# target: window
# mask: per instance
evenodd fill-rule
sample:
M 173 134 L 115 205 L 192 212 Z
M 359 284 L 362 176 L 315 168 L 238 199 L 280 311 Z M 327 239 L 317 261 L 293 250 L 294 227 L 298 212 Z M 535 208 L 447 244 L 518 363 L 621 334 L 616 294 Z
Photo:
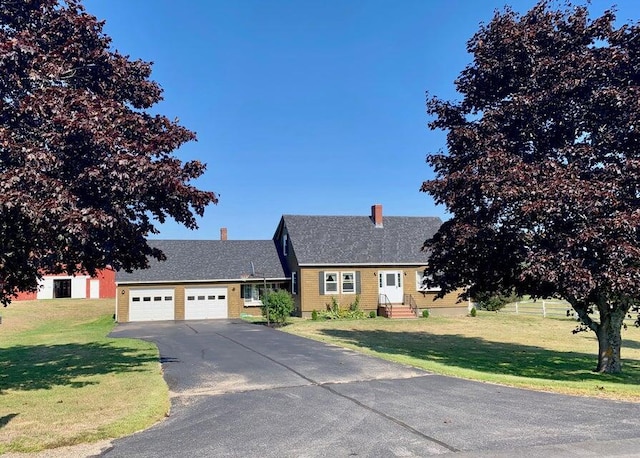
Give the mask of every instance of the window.
M 162 300 L 162 296 L 154 296 L 154 299 L 152 300 L 156 301 L 160 301 Z
M 262 305 L 261 299 L 264 294 L 264 283 L 258 284 L 243 284 L 241 288 L 241 297 L 244 301 L 244 306 L 258 306 Z M 267 283 L 267 290 L 273 290 L 277 289 L 282 285 Z
M 285 257 L 288 253 L 288 235 L 285 231 L 282 235 L 282 251 Z
M 319 271 L 319 285 L 320 295 L 349 294 L 360 294 L 360 272 L 355 271 L 329 272 Z
M 195 300 L 195 296 L 187 296 L 187 300 L 191 301 Z
M 426 292 L 437 292 L 441 290 L 441 288 L 433 286 L 434 287 L 430 287 L 425 284 L 425 281 L 428 279 L 424 277 L 423 272 L 424 271 L 416 271 L 416 289 L 417 291 Z
M 205 300 L 205 295 L 199 295 L 198 298 L 198 300 Z
M 210 295 L 206 298 L 209 300 L 215 300 L 215 295 Z
M 143 301 L 145 302 L 149 302 L 151 301 L 151 297 L 143 297 Z
M 355 282 L 355 272 L 341 272 L 342 289 L 342 293 L 356 293 Z
M 338 272 L 325 272 L 324 291 L 327 293 L 338 293 Z
M 140 297 L 132 297 L 132 302 L 138 302 L 140 301 Z
M 170 301 L 172 300 L 172 296 L 165 296 L 164 299 L 166 301 Z
M 297 288 L 298 290 L 297 279 L 297 272 L 292 272 L 291 275 L 291 282 L 292 282 L 291 286 L 292 290 L 292 294 L 296 294 L 298 293 Z

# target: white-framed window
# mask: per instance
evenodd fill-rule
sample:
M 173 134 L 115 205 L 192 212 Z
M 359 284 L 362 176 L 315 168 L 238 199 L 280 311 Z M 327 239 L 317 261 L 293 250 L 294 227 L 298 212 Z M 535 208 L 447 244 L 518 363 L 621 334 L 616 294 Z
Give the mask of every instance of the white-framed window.
M 348 294 L 352 294 L 356 292 L 355 272 L 351 271 L 352 272 L 341 272 L 341 287 L 342 293 Z
M 429 287 L 425 282 L 426 278 L 422 270 L 418 270 L 416 273 L 416 290 L 422 292 L 436 292 L 441 291 L 441 288 L 435 286 Z
M 338 272 L 325 272 L 324 277 L 324 290 L 326 294 L 338 293 Z
M 264 283 L 250 283 L 248 284 L 241 284 L 241 297 L 244 302 L 244 306 L 262 306 L 262 298 L 264 295 Z M 281 289 L 285 286 L 283 284 L 267 283 L 266 286 L 268 291 Z
M 297 272 L 292 272 L 291 275 L 291 280 L 292 284 L 291 286 L 292 290 L 292 294 L 297 294 L 298 292 L 298 283 Z

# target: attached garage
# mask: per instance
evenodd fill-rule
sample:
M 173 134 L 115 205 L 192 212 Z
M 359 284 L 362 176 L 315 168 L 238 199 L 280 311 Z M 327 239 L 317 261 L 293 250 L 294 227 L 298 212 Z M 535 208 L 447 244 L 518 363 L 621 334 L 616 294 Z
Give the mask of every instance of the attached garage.
M 116 318 L 118 322 L 165 320 L 204 320 L 238 318 L 246 315 L 261 316 L 259 297 L 261 285 L 285 285 L 290 281 L 283 269 L 275 242 L 271 240 L 258 241 L 248 240 L 149 240 L 149 245 L 163 252 L 167 259 L 163 261 L 150 260 L 149 267 L 128 272 L 121 270 L 116 273 Z M 242 291 L 253 285 L 251 291 L 257 293 L 250 298 L 244 296 Z
M 185 288 L 185 320 L 206 319 L 219 319 L 228 317 L 228 310 L 227 287 L 205 287 L 201 288 Z
M 129 321 L 150 321 L 171 320 L 175 320 L 175 296 L 174 289 L 131 289 L 129 295 Z

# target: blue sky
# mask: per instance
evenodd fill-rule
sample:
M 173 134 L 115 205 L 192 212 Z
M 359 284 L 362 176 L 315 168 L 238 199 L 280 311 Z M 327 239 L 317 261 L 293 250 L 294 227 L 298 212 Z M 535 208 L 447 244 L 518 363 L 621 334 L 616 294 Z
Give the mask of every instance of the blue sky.
M 282 214 L 369 215 L 371 204 L 382 203 L 385 215 L 446 217 L 444 208 L 435 206 L 429 195 L 418 192 L 422 182 L 434 176 L 425 162 L 426 155 L 444 147 L 444 134 L 426 129 L 425 92 L 448 99 L 457 98 L 452 81 L 470 61 L 465 42 L 506 3 L 498 0 L 190 0 L 179 4 L 173 0 L 84 0 L 88 11 L 106 22 L 105 31 L 113 40 L 113 47 L 132 57 L 154 62 L 152 78 L 164 88 L 164 100 L 153 109 L 197 132 L 198 139 L 175 152 L 182 160 L 199 159 L 209 165 L 206 174 L 195 182 L 198 187 L 219 193 L 220 204 L 209 206 L 195 233 L 171 222 L 161 227 L 159 238 L 186 239 L 218 239 L 220 227 L 227 227 L 230 239 L 270 239 Z M 623 22 L 640 19 L 640 1 L 618 0 L 618 19 Z M 588 8 L 597 16 L 615 2 L 594 0 Z M 517 11 L 525 13 L 536 1 L 520 0 L 508 2 Z

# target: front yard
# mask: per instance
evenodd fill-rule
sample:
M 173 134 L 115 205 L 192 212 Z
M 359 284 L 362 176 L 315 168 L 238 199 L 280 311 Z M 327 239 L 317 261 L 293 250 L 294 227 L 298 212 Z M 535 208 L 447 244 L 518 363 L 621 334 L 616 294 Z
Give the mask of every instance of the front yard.
M 115 324 L 112 318 L 114 307 L 113 300 L 50 300 L 52 301 L 15 302 L 0 311 L 2 322 L 0 326 L 0 454 L 8 452 L 30 452 L 50 448 L 123 436 L 148 427 L 163 418 L 169 411 L 168 389 L 163 379 L 156 346 L 144 341 L 128 339 L 111 339 L 106 337 Z
M 577 323 L 570 319 L 547 318 L 491 312 L 478 312 L 478 317 L 431 317 L 427 319 L 401 320 L 374 319 L 325 321 L 297 320 L 282 329 L 287 332 L 349 348 L 382 358 L 421 368 L 435 373 L 488 382 L 546 391 L 640 402 L 640 329 L 633 327 L 623 330 L 623 374 L 617 375 L 598 374 L 593 372 L 597 362 L 597 342 L 593 333 L 571 334 Z

